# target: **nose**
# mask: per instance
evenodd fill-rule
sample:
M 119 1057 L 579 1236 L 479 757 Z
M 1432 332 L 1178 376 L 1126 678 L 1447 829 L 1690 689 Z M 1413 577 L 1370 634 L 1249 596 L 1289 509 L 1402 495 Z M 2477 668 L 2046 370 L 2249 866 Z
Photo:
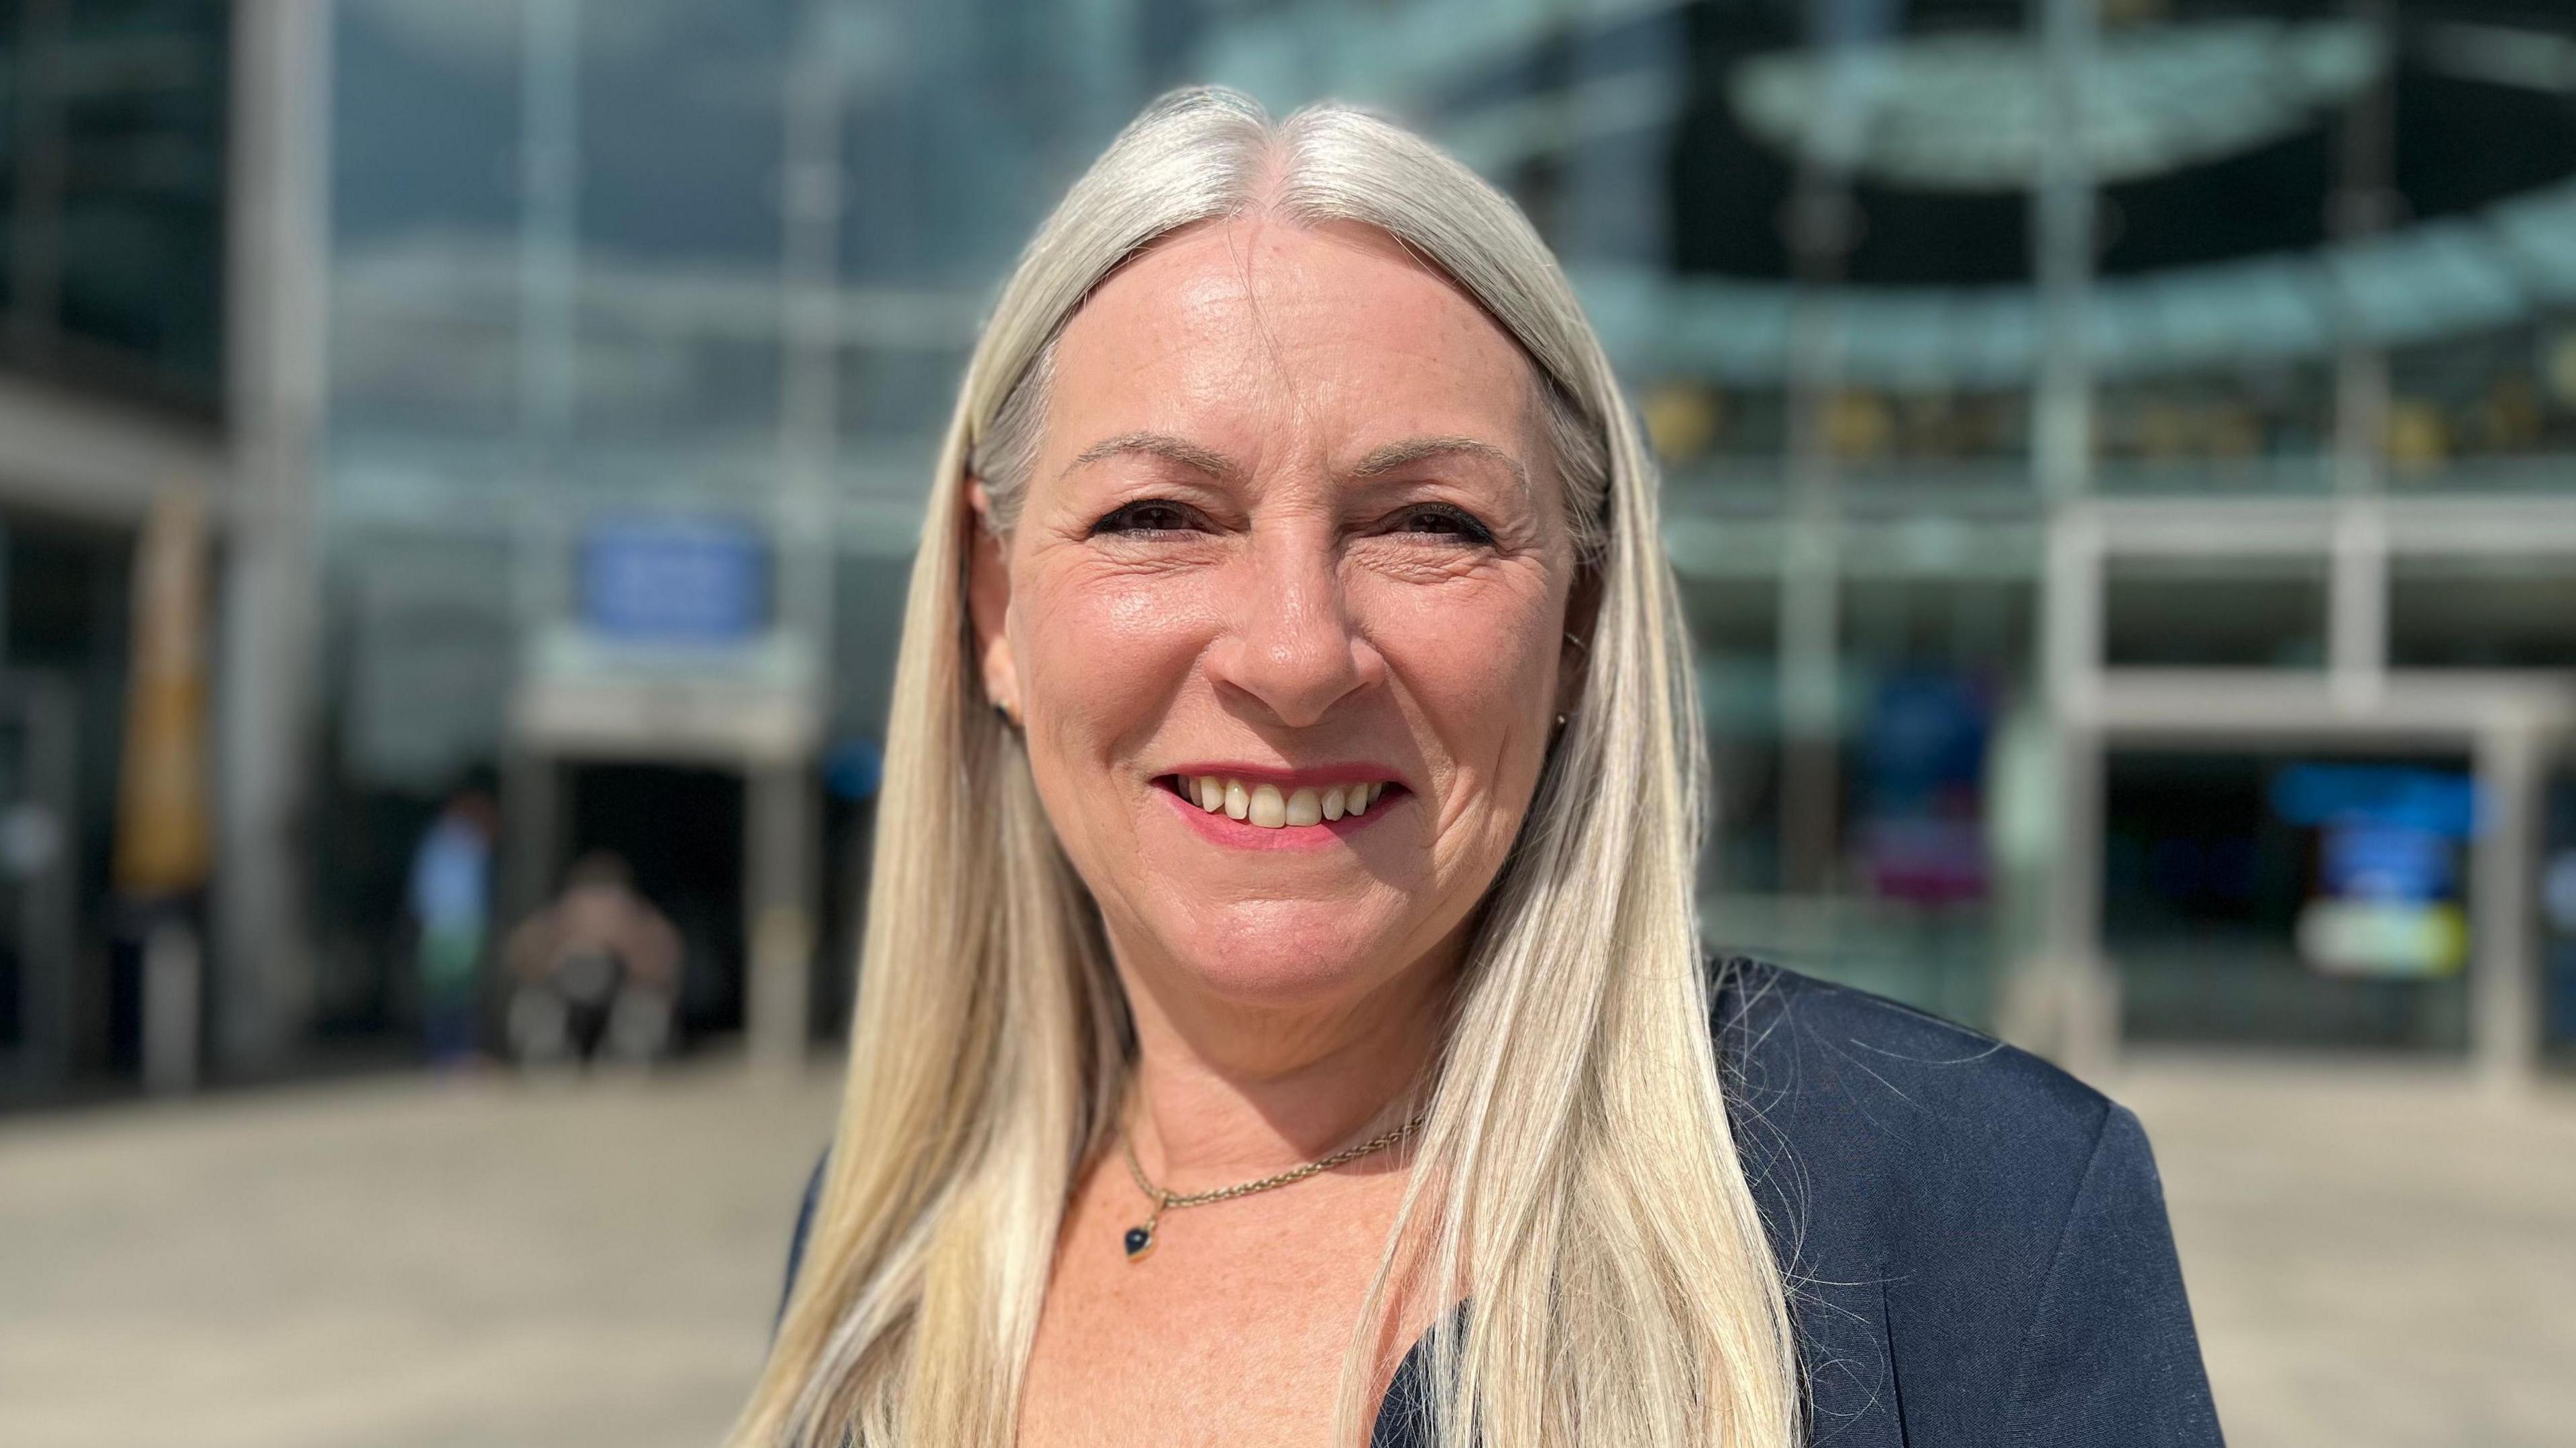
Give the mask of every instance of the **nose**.
M 1240 564 L 1226 616 L 1228 626 L 1208 655 L 1209 671 L 1220 690 L 1251 699 L 1282 724 L 1296 728 L 1314 724 L 1361 683 L 1361 641 L 1349 615 L 1333 539 L 1321 531 L 1273 529 L 1265 536 L 1257 533 Z

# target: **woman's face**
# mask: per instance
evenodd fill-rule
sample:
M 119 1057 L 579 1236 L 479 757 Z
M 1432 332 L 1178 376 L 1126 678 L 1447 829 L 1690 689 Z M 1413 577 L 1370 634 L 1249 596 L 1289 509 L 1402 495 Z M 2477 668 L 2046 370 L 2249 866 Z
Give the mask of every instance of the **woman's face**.
M 1351 1007 L 1416 967 L 1445 967 L 1523 821 L 1558 710 L 1574 559 L 1530 364 L 1509 337 L 1452 286 L 1374 231 L 1250 219 L 1201 225 L 1162 242 L 1107 281 L 1061 333 L 1044 431 L 1019 518 L 1007 541 L 980 536 L 971 590 L 987 688 L 1022 721 L 1035 779 L 1056 833 L 1097 900 L 1130 983 L 1256 1010 Z

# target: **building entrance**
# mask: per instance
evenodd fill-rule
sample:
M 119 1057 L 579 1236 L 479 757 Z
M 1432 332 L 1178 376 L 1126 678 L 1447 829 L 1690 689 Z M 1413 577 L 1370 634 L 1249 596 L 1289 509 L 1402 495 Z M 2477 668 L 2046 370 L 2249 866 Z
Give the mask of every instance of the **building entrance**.
M 2124 1032 L 2132 1040 L 2367 1047 L 2461 1053 L 2468 1045 L 2473 777 L 2471 761 L 2461 754 L 2353 755 L 2266 751 L 2118 752 L 2106 760 L 2103 877 L 2104 942 L 2120 974 Z
M 739 1029 L 743 1022 L 745 938 L 742 844 L 745 818 L 745 783 L 738 772 L 706 767 L 625 762 L 565 763 L 566 832 L 553 878 L 557 888 L 571 863 L 597 851 L 614 855 L 628 866 L 637 892 L 672 921 L 685 943 L 678 1022 L 685 1037 Z

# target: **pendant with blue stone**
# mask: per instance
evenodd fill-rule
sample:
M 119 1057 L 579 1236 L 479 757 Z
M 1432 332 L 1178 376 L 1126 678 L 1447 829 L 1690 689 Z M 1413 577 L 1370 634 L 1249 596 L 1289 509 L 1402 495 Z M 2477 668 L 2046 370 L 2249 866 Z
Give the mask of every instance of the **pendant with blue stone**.
M 1122 1240 L 1126 1260 L 1131 1264 L 1141 1261 L 1151 1253 L 1156 1243 L 1156 1235 L 1160 1216 L 1173 1199 L 1168 1192 L 1156 1191 L 1151 1194 L 1152 1208 L 1145 1223 L 1125 1229 Z

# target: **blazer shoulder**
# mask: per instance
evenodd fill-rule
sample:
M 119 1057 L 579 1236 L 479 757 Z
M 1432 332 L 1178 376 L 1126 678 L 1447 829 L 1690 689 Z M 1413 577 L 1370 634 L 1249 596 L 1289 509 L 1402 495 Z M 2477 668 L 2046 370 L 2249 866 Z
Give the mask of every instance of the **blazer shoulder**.
M 1892 1001 L 1752 960 L 1722 961 L 1711 1001 L 1736 1150 L 1788 1284 L 1818 1422 L 1853 1428 L 1857 1442 L 1901 1415 L 1905 1440 L 2215 1445 L 2218 1439 L 2150 1148 L 2135 1116 L 2060 1069 L 1988 1036 Z
M 1739 1151 L 1749 1180 L 1793 1238 L 1806 1241 L 1810 1223 L 1832 1226 L 1816 1244 L 1896 1268 L 1943 1253 L 2012 1253 L 2059 1226 L 2098 1151 L 2145 1144 L 2133 1118 L 2100 1093 L 2040 1058 L 1966 1027 L 1864 991 L 1827 983 L 1767 963 L 1738 958 L 1721 963 L 1712 1016 Z
M 1712 1002 L 1712 1026 L 1729 1083 L 1748 1108 L 1764 1111 L 1813 1103 L 1848 1111 L 1891 1143 L 1917 1140 L 1956 1149 L 1990 1136 L 1989 1128 L 2009 1121 L 2024 1164 L 2031 1148 L 2057 1141 L 2079 1166 L 2115 1107 L 2103 1094 L 2045 1060 L 1981 1032 L 1873 993 L 1820 980 L 1759 960 L 1735 956 L 1719 962 Z

